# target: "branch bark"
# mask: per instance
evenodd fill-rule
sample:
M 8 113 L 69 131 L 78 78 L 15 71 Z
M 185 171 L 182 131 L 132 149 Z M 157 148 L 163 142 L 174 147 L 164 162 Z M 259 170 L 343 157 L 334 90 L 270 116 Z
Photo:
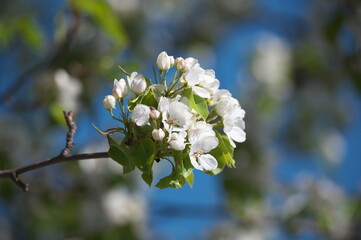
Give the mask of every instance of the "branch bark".
M 29 184 L 23 182 L 19 177 L 20 174 L 51 165 L 63 162 L 72 161 L 84 160 L 89 159 L 108 158 L 109 156 L 107 152 L 89 153 L 83 154 L 71 155 L 71 152 L 75 144 L 73 139 L 76 131 L 76 125 L 73 120 L 73 112 L 64 112 L 64 116 L 69 129 L 68 130 L 66 138 L 66 142 L 65 147 L 58 156 L 42 161 L 31 164 L 18 168 L 11 169 L 5 170 L 0 170 L 0 178 L 8 178 L 12 180 L 16 184 L 26 192 L 29 191 Z

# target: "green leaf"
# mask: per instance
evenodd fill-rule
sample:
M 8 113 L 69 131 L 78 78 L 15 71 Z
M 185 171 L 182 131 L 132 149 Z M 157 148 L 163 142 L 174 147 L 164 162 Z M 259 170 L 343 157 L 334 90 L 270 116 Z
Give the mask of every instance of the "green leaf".
M 194 175 L 192 171 L 191 174 L 187 177 L 186 178 L 187 181 L 190 187 L 192 188 L 194 181 Z
M 216 137 L 218 138 L 219 142 L 218 146 L 209 153 L 216 158 L 218 163 L 218 168 L 212 171 L 205 171 L 206 173 L 211 175 L 215 175 L 221 172 L 225 166 L 226 165 L 229 167 L 235 167 L 235 162 L 233 158 L 234 149 L 233 148 L 230 143 L 228 138 L 226 135 L 222 135 L 217 131 L 215 129 Z
M 186 149 L 182 151 L 175 151 L 174 150 L 173 155 L 175 159 L 175 165 L 177 172 L 184 176 L 186 178 L 192 173 L 194 168 L 190 161 L 189 155 L 189 151 L 190 150 Z
M 155 148 L 154 144 L 152 140 L 148 138 L 144 138 L 136 145 L 132 147 L 132 156 L 134 159 L 135 164 L 142 172 L 146 172 L 151 170 L 154 161 L 155 153 Z
M 135 165 L 131 158 L 130 153 L 129 147 L 125 145 L 124 144 L 120 145 L 114 141 L 111 137 L 107 136 L 109 145 L 110 147 L 108 153 L 111 158 L 123 166 L 123 173 L 125 174 L 130 172 L 134 170 L 135 166 Z
M 148 89 L 144 94 L 140 102 L 140 103 L 148 106 L 153 106 L 151 107 L 157 108 L 158 104 L 158 103 L 155 98 L 153 89 L 149 88 Z
M 208 108 L 208 106 L 205 100 L 197 95 L 193 94 L 193 92 L 191 88 L 189 88 L 182 93 L 182 96 L 188 98 L 190 105 L 203 119 L 204 120 L 206 119 L 209 113 Z
M 181 174 L 177 173 L 176 169 L 173 168 L 172 173 L 168 176 L 161 179 L 160 180 L 155 186 L 161 189 L 169 188 L 169 187 L 177 189 L 178 188 L 182 187 L 185 183 L 186 180 L 185 179 Z
M 182 175 L 186 178 L 190 175 L 192 174 L 194 168 L 190 161 L 190 159 L 187 151 L 187 154 L 184 156 L 182 164 Z
M 133 110 L 137 104 L 139 104 L 141 102 L 143 95 L 139 95 L 137 96 L 136 96 L 128 102 L 128 109 L 129 111 L 133 111 Z
M 149 186 L 150 188 L 153 180 L 153 175 L 152 170 L 150 170 L 146 172 L 143 172 L 141 176 L 142 176 L 142 178 Z
M 175 151 L 174 150 L 173 155 L 175 159 L 175 166 L 172 170 L 172 173 L 168 176 L 161 179 L 156 186 L 162 189 L 171 187 L 172 188 L 178 188 L 183 187 L 186 181 L 192 186 L 194 177 L 193 178 L 193 173 L 192 173 L 194 168 L 190 162 L 190 160 L 187 149 L 183 151 Z

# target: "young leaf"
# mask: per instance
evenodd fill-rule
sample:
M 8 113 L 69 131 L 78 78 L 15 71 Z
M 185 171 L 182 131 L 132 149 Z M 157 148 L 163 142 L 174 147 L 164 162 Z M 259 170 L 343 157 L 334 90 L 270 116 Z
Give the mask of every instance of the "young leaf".
M 144 95 L 141 100 L 140 103 L 148 106 L 153 106 L 151 107 L 157 108 L 158 104 L 158 103 L 155 98 L 153 89 L 149 88 Z
M 178 173 L 182 175 L 186 178 L 191 174 L 192 174 L 194 168 L 190 161 L 189 154 L 189 150 L 185 149 L 184 151 L 174 151 L 175 164 L 176 170 Z
M 148 138 L 144 138 L 136 145 L 132 147 L 132 156 L 134 160 L 136 166 L 143 172 L 147 172 L 147 171 L 151 170 L 154 160 L 155 152 L 155 148 L 154 144 L 152 140 Z
M 194 168 L 190 161 L 190 159 L 188 153 L 184 156 L 183 160 L 182 169 L 182 175 L 186 178 L 190 175 L 192 174 Z
M 192 188 L 194 181 L 194 175 L 192 171 L 190 175 L 187 176 L 189 177 L 186 177 L 186 179 L 190 187 Z
M 208 106 L 205 100 L 197 95 L 193 94 L 193 93 L 192 89 L 189 88 L 182 93 L 182 96 L 188 98 L 190 105 L 204 120 L 206 119 L 209 113 L 208 108 Z
M 138 95 L 140 96 L 137 96 L 132 99 L 128 102 L 128 110 L 131 111 L 133 110 L 136 105 L 140 103 L 141 100 L 143 95 Z
M 209 153 L 216 158 L 218 163 L 218 168 L 212 171 L 205 171 L 206 173 L 211 175 L 215 175 L 222 171 L 222 170 L 226 164 L 229 167 L 235 167 L 235 162 L 233 158 L 233 152 L 234 152 L 233 148 L 230 144 L 228 137 L 224 135 L 222 135 L 217 131 L 215 129 L 216 137 L 218 138 L 219 142 L 218 146 Z
M 150 170 L 146 172 L 143 172 L 141 176 L 142 176 L 142 178 L 149 186 L 150 188 L 153 180 L 153 175 L 152 170 Z
M 114 141 L 111 137 L 108 136 L 108 142 L 110 147 L 108 153 L 111 158 L 123 166 L 123 173 L 125 174 L 130 172 L 134 170 L 135 166 L 135 165 L 131 158 L 129 148 L 125 145 L 120 145 Z
M 161 179 L 160 180 L 155 186 L 161 189 L 169 188 L 169 187 L 177 189 L 178 188 L 182 187 L 185 183 L 185 179 L 182 175 L 177 173 L 177 172 L 173 167 L 172 173 L 168 176 Z

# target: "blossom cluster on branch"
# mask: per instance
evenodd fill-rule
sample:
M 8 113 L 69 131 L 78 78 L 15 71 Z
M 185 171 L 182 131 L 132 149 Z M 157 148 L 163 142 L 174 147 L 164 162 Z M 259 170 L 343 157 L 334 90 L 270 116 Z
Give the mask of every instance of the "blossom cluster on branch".
M 119 122 L 119 126 L 103 131 L 96 128 L 101 134 L 107 135 L 109 144 L 109 156 L 122 165 L 125 173 L 133 171 L 136 167 L 142 171 L 142 179 L 151 186 L 153 179 L 152 169 L 154 161 L 168 160 L 172 165 L 172 171 L 170 175 L 160 180 L 155 186 L 162 188 L 172 187 L 177 188 L 181 187 L 187 182 L 192 186 L 194 177 L 192 170 L 196 169 L 212 175 L 219 173 L 225 166 L 234 167 L 233 151 L 236 146 L 234 142 L 242 142 L 246 139 L 244 118 L 245 112 L 237 101 L 228 90 L 219 89 L 220 84 L 213 70 L 202 68 L 196 58 L 174 58 L 163 51 L 158 57 L 156 63 L 159 72 L 153 68 L 154 80 L 136 72 L 130 73 L 119 67 L 127 75 L 127 79 L 115 79 L 111 95 L 104 96 L 103 106 L 109 111 L 112 118 Z M 125 136 L 119 144 L 110 135 L 119 132 Z M 170 74 L 174 75 L 170 80 L 166 79 Z M 127 95 L 131 95 L 130 99 L 125 99 Z

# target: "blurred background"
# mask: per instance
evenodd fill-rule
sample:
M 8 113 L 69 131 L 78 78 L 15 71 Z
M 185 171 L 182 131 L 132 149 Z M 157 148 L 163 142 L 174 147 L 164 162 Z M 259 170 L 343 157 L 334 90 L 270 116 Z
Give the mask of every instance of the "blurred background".
M 262 240 L 275 239 L 361 239 L 361 2 L 357 0 L 197 0 L 72 0 L 0 0 L 0 169 L 17 167 L 57 155 L 64 145 L 66 128 L 62 110 L 74 110 L 78 126 L 75 153 L 107 151 L 106 138 L 96 132 L 91 123 L 102 129 L 113 128 L 115 123 L 101 104 L 104 95 L 110 94 L 114 78 L 124 77 L 117 66 L 151 76 L 151 68 L 160 52 L 166 50 L 169 55 L 198 58 L 202 67 L 214 69 L 223 89 L 229 89 L 246 111 L 247 142 L 238 145 L 235 154 L 236 168 L 226 170 L 214 177 L 195 171 L 195 184 L 178 190 L 149 188 L 141 179 L 139 173 L 123 175 L 121 166 L 109 159 L 64 163 L 24 174 L 21 178 L 30 184 L 30 193 L 24 193 L 8 179 L 0 180 L 0 239 L 158 239 Z M 160 164 L 155 170 L 158 179 L 166 175 Z

